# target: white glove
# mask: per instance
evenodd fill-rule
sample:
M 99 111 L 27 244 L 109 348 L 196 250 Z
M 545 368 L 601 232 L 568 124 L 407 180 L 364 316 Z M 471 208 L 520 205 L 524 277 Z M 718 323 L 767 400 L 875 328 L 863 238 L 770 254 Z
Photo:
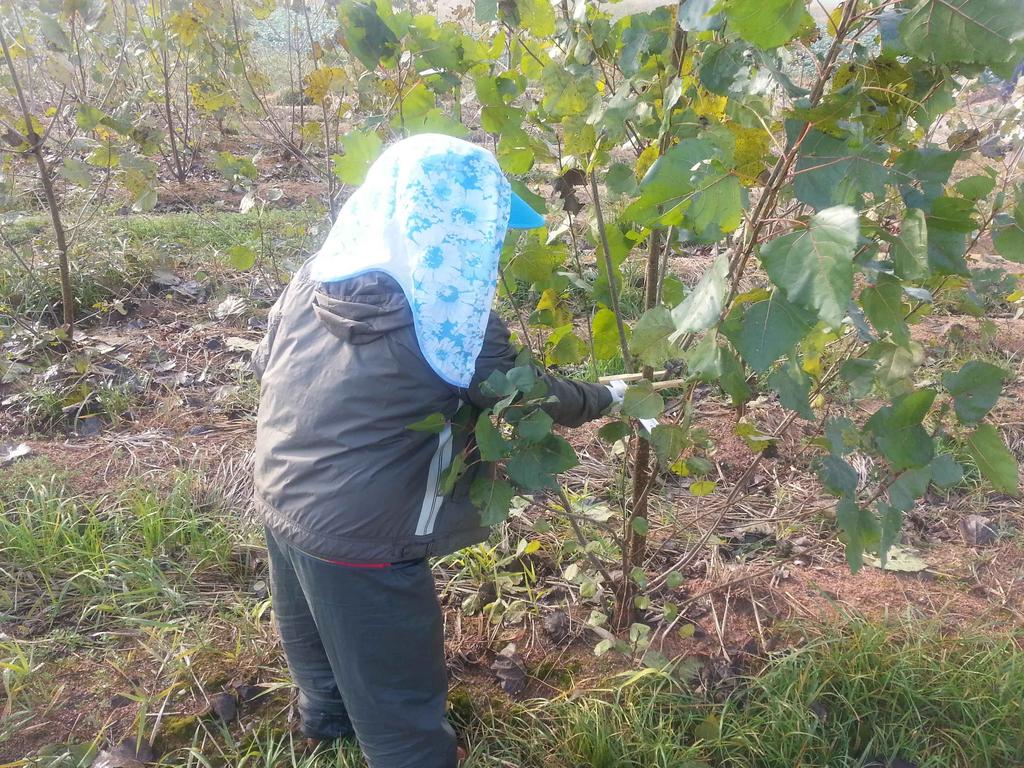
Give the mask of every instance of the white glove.
M 612 403 L 605 413 L 612 414 L 618 413 L 621 410 L 628 387 L 625 382 L 617 380 L 605 385 L 612 397 Z

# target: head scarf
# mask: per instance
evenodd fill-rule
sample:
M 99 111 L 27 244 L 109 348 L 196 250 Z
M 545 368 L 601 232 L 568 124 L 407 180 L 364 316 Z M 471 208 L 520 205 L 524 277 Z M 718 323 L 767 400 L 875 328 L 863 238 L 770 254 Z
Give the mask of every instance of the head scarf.
M 496 287 L 499 259 L 510 216 L 513 193 L 493 154 L 471 143 L 443 135 L 423 134 L 402 140 L 388 148 L 372 165 L 362 186 L 347 200 L 326 240 L 311 264 L 310 277 L 319 282 L 333 282 L 375 270 L 387 273 L 399 283 L 411 307 L 417 339 L 426 361 L 443 380 L 455 386 L 468 387 L 474 373 Z

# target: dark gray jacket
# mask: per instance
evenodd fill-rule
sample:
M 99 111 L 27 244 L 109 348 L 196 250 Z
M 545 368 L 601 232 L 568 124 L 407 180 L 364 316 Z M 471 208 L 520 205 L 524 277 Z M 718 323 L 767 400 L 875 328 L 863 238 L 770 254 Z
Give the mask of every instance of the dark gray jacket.
M 481 393 L 480 385 L 494 370 L 507 371 L 514 366 L 517 352 L 502 321 L 492 312 L 472 383 L 468 389 L 455 388 L 436 375 L 422 356 L 414 333 L 412 315 L 400 286 L 381 272 L 329 284 L 311 282 L 306 264 L 295 276 L 270 313 L 267 335 L 254 355 L 253 366 L 261 386 L 255 453 L 255 500 L 269 527 L 302 550 L 325 559 L 364 562 L 389 562 L 444 554 L 486 539 L 487 532 L 468 496 L 478 462 L 462 477 L 448 497 L 438 497 L 438 482 L 452 459 L 474 438 L 446 428 L 440 434 L 409 430 L 409 426 L 438 411 L 450 420 L 463 402 L 482 410 L 494 401 Z M 606 387 L 545 376 L 550 391 L 559 401 L 546 409 L 557 423 L 574 427 L 598 416 L 612 404 Z

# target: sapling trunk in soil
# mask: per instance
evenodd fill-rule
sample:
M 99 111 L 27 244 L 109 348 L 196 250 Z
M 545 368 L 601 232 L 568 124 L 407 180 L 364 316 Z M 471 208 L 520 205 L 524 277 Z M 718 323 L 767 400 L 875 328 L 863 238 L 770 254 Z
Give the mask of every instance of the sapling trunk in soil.
M 67 236 L 54 189 L 52 171 L 43 151 L 45 142 L 45 131 L 43 136 L 36 131 L 30 110 L 15 66 L 10 51 L 6 35 L 0 27 L 0 44 L 22 115 L 27 135 L 14 137 L 16 145 L 27 145 L 28 151 L 34 158 L 50 217 L 57 249 L 60 278 L 63 321 L 62 329 L 65 343 L 70 344 L 74 336 L 75 313 L 74 296 L 71 283 Z
M 620 629 L 629 626 L 635 617 L 633 581 L 631 575 L 635 567 L 642 566 L 646 550 L 646 532 L 649 527 L 649 501 L 651 488 L 656 476 L 657 462 L 651 451 L 651 444 L 645 435 L 638 434 L 633 462 L 633 481 L 630 509 L 624 530 L 622 560 L 622 579 L 617 594 L 615 614 L 615 623 Z M 644 312 L 650 311 L 659 304 L 661 287 L 670 246 L 670 232 L 653 228 L 648 237 L 648 248 L 644 286 Z M 662 77 L 662 92 L 666 90 L 674 77 L 679 74 L 686 48 L 686 32 L 676 23 L 671 46 L 671 67 Z M 670 123 L 666 122 L 658 139 L 658 157 L 663 156 L 671 146 Z M 644 366 L 642 370 L 644 379 L 651 382 L 654 377 L 654 367 Z M 677 17 L 686 0 L 680 0 L 676 10 Z M 632 371 L 632 360 L 627 360 L 627 371 Z

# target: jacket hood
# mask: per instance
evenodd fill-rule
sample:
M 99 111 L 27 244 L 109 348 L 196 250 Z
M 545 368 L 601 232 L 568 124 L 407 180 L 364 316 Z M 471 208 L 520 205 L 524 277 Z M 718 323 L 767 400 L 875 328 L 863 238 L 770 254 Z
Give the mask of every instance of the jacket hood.
M 368 169 L 365 181 L 347 200 L 324 243 L 310 263 L 310 278 L 321 283 L 334 282 L 375 270 L 389 273 L 401 286 L 411 308 L 418 346 L 429 366 L 448 384 L 459 387 L 470 386 L 482 344 L 497 284 L 499 258 L 510 215 L 511 187 L 493 154 L 469 142 L 438 134 L 418 134 L 391 145 Z
M 368 343 L 385 334 L 413 324 L 412 313 L 405 296 L 397 282 L 383 273 L 370 273 L 340 281 L 320 284 L 314 295 L 314 311 L 318 319 L 330 333 L 344 341 L 357 344 Z

